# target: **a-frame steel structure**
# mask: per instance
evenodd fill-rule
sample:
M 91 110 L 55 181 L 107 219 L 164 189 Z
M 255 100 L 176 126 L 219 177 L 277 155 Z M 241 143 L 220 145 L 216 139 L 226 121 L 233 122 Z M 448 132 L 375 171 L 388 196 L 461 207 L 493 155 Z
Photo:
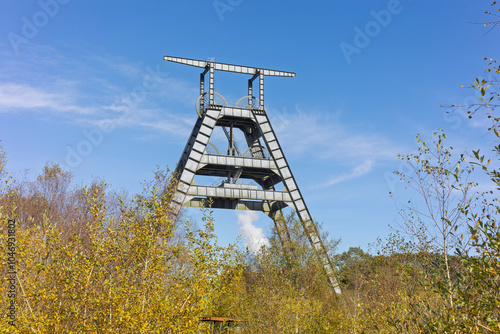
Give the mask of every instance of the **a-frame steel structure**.
M 262 211 L 269 215 L 275 222 L 280 239 L 286 251 L 289 233 L 282 219 L 277 219 L 282 208 L 289 206 L 296 211 L 306 233 L 321 262 L 330 283 L 337 294 L 341 293 L 329 256 L 313 221 L 266 113 L 264 106 L 264 76 L 295 77 L 295 73 L 219 63 L 167 56 L 163 60 L 203 68 L 200 78 L 200 96 L 197 102 L 198 117 L 175 171 L 176 191 L 171 204 L 171 209 L 176 215 L 182 206 L 222 208 L 229 209 Z M 248 82 L 248 95 L 239 100 L 235 106 L 228 106 L 226 101 L 214 89 L 214 74 L 216 70 L 247 74 L 251 76 Z M 217 127 L 221 127 L 226 135 L 229 146 L 227 154 L 209 153 L 210 140 L 213 130 Z M 214 186 L 199 185 L 194 182 L 195 175 L 217 176 L 226 178 L 220 185 Z M 234 130 L 242 130 L 248 147 L 243 153 L 237 146 L 234 139 Z M 259 83 L 259 98 L 253 96 L 253 82 L 257 78 Z M 250 179 L 260 186 L 237 184 L 238 179 Z M 205 93 L 205 76 L 209 72 L 209 90 Z M 278 183 L 283 183 L 283 190 L 279 191 L 274 188 Z

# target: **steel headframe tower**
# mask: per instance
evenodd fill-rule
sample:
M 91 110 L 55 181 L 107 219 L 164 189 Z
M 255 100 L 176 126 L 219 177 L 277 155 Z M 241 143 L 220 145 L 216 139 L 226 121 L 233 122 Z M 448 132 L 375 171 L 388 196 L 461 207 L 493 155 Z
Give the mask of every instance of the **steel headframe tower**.
M 203 68 L 200 78 L 200 94 L 196 107 L 199 116 L 174 173 L 176 191 L 171 204 L 171 209 L 176 215 L 182 206 L 195 207 L 205 207 L 260 211 L 264 212 L 274 220 L 280 239 L 285 250 L 290 249 L 287 245 L 290 238 L 286 225 L 280 217 L 282 208 L 289 206 L 295 209 L 306 233 L 322 264 L 329 281 L 336 293 L 340 294 L 341 290 L 325 247 L 322 241 L 268 118 L 264 106 L 264 76 L 295 77 L 295 73 L 190 59 L 167 56 L 163 60 Z M 234 107 L 228 105 L 224 98 L 214 91 L 214 74 L 215 70 L 247 74 L 251 76 L 248 82 L 248 95 L 240 99 Z M 215 126 L 222 127 L 229 143 L 227 154 L 209 153 L 206 145 L 213 146 L 209 141 Z M 218 186 L 206 186 L 198 185 L 193 181 L 196 174 L 228 178 Z M 233 132 L 236 128 L 243 132 L 248 148 L 242 153 L 234 141 Z M 253 180 L 261 186 L 237 184 L 239 178 Z M 253 81 L 259 79 L 259 98 L 253 97 Z M 209 72 L 209 90 L 205 93 L 205 76 Z M 274 187 L 283 182 L 283 191 L 277 191 Z

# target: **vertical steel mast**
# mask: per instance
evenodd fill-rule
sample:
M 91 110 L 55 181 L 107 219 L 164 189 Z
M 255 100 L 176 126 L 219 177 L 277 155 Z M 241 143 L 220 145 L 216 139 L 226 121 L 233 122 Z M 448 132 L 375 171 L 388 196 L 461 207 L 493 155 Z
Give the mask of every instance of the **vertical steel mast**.
M 163 60 L 203 68 L 200 78 L 200 94 L 196 106 L 199 117 L 196 122 L 175 171 L 175 193 L 170 208 L 176 215 L 182 206 L 222 208 L 229 209 L 262 211 L 271 217 L 276 225 L 277 231 L 285 251 L 290 251 L 289 242 L 289 232 L 281 216 L 281 209 L 289 205 L 296 211 L 309 241 L 319 257 L 327 277 L 335 292 L 340 295 L 341 291 L 328 254 L 299 189 L 264 108 L 264 76 L 295 77 L 295 73 L 175 57 L 165 56 Z M 228 106 L 224 98 L 214 90 L 214 75 L 216 70 L 252 75 L 248 82 L 248 96 L 243 97 L 233 106 Z M 229 147 L 227 154 L 209 153 L 206 147 L 212 145 L 209 141 L 215 127 L 222 127 L 228 141 Z M 217 186 L 197 185 L 194 181 L 195 174 L 228 178 Z M 242 130 L 248 147 L 244 152 L 237 147 L 234 137 L 234 130 Z M 253 82 L 258 78 L 259 87 L 258 98 L 253 96 Z M 237 184 L 238 179 L 249 179 L 255 181 L 258 185 Z M 205 93 L 205 76 L 209 72 L 209 90 Z M 278 183 L 283 183 L 283 190 L 279 191 L 274 188 Z

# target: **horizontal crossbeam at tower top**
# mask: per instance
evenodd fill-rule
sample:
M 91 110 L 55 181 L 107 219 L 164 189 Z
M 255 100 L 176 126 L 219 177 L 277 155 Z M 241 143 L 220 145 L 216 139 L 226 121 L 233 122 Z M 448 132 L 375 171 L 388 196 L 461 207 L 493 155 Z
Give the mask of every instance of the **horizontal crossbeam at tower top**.
M 253 76 L 248 81 L 248 101 L 249 105 L 253 105 L 253 81 L 258 78 L 259 86 L 259 105 L 258 109 L 264 110 L 264 76 L 290 77 L 295 78 L 295 73 L 291 72 L 263 69 L 252 67 L 213 62 L 215 61 L 205 61 L 178 57 L 174 57 L 165 55 L 163 60 L 205 69 L 200 76 L 200 95 L 202 96 L 200 109 L 204 109 L 203 95 L 205 94 L 205 74 L 209 71 L 209 86 L 208 95 L 209 99 L 208 103 L 208 107 L 214 106 L 214 96 L 215 92 L 214 87 L 215 86 L 214 73 L 216 70 L 237 73 L 248 74 Z
M 164 60 L 187 65 L 201 68 L 212 67 L 216 70 L 238 73 L 246 74 L 255 75 L 261 74 L 265 76 L 295 77 L 295 72 L 290 72 L 257 68 L 245 66 L 220 63 L 209 61 L 204 61 L 185 58 L 168 56 L 164 55 Z

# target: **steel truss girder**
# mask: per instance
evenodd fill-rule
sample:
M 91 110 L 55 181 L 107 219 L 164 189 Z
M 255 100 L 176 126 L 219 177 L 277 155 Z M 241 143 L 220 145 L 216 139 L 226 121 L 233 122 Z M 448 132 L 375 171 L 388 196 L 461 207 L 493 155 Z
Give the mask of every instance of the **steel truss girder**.
M 207 207 L 219 209 L 247 210 L 254 211 L 261 211 L 267 214 L 276 212 L 288 206 L 285 202 L 252 201 L 239 199 L 217 198 L 209 198 L 195 197 L 184 203 L 184 206 L 188 207 L 192 207 L 207 208 Z
M 164 57 L 164 61 L 168 61 L 187 65 L 202 68 L 212 67 L 215 70 L 246 74 L 254 75 L 253 79 L 260 74 L 267 76 L 294 77 L 295 77 L 295 72 L 290 72 L 257 68 L 245 66 L 220 63 L 209 61 L 204 61 L 186 58 L 167 56 L 166 54 Z

